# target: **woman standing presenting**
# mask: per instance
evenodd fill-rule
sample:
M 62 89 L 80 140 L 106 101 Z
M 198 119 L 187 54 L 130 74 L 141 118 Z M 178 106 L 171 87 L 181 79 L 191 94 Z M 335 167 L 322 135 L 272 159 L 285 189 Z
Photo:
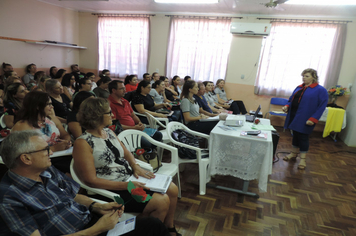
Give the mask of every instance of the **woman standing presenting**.
M 309 148 L 309 136 L 325 109 L 328 101 L 328 94 L 326 89 L 318 84 L 318 78 L 317 71 L 309 68 L 304 70 L 301 75 L 303 76 L 303 84 L 298 86 L 294 91 L 286 105 L 282 109 L 287 115 L 284 128 L 293 130 L 293 138 L 292 145 L 293 147 L 291 153 L 283 158 L 284 161 L 295 160 L 300 152 L 300 162 L 297 169 L 304 170 L 306 167 L 306 154 Z

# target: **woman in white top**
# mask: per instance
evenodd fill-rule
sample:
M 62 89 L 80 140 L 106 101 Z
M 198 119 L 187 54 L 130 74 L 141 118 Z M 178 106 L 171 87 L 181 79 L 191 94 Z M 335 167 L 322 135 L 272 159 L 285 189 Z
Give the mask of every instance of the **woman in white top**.
M 109 103 L 106 99 L 100 98 L 87 98 L 81 105 L 77 116 L 80 125 L 87 130 L 75 141 L 73 152 L 74 164 L 74 168 L 79 178 L 89 186 L 96 188 L 108 189 L 119 193 L 126 203 L 125 210 L 129 212 L 135 212 L 142 213 L 142 216 L 152 216 L 161 220 L 174 235 L 179 235 L 174 228 L 174 215 L 177 203 L 178 189 L 176 185 L 172 183 L 165 194 L 152 192 L 145 188 L 145 184 L 137 181 L 133 181 L 134 186 L 144 188 L 147 193 L 152 194 L 152 198 L 149 202 L 141 203 L 134 201 L 130 201 L 131 197 L 127 190 L 127 180 L 132 174 L 136 177 L 141 176 L 149 179 L 154 178 L 154 174 L 141 168 L 136 162 L 134 157 L 119 140 L 113 131 L 105 127 L 112 125 L 113 116 Z
M 210 134 L 211 130 L 214 128 L 218 121 L 213 121 L 201 122 L 200 119 L 207 119 L 208 116 L 199 113 L 199 105 L 195 100 L 193 96 L 197 94 L 199 90 L 198 85 L 195 81 L 190 80 L 183 85 L 183 89 L 181 95 L 181 105 L 180 105 L 183 115 L 187 127 L 195 131 L 200 132 L 207 134 Z

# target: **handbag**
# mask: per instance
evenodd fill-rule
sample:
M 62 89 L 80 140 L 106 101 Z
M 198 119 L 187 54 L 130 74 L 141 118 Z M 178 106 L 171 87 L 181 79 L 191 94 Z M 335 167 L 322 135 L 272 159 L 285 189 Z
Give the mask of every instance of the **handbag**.
M 140 147 L 139 147 L 135 150 L 134 154 L 135 158 L 136 158 L 151 165 L 153 169 L 153 172 L 156 173 L 162 165 L 162 164 L 158 157 L 156 149 L 152 149 L 146 150 Z
M 172 137 L 177 141 L 182 143 L 187 144 L 194 147 L 199 147 L 199 138 L 183 130 L 177 130 L 173 132 L 172 133 Z M 196 151 L 183 147 L 177 146 L 178 150 L 178 155 L 180 158 L 187 159 L 195 159 L 197 158 Z

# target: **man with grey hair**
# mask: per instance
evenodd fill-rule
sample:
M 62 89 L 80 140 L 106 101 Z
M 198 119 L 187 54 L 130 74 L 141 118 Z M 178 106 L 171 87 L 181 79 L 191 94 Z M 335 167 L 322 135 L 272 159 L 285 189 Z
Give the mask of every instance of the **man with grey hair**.
M 81 186 L 52 166 L 50 156 L 52 152 L 39 131 L 15 131 L 5 138 L 0 147 L 0 153 L 5 164 L 9 169 L 0 182 L 0 236 L 6 235 L 36 236 L 47 235 L 51 236 L 58 235 L 86 235 L 90 236 L 99 235 L 106 235 L 107 231 L 115 227 L 123 213 L 124 207 L 116 202 L 101 204 L 83 195 L 77 193 Z M 169 236 L 169 232 L 165 226 L 159 219 L 151 217 L 136 218 L 135 229 L 123 235 L 126 236 Z
M 0 186 L 0 226 L 1 230 L 0 235 L 29 235 L 33 236 L 46 235 L 58 235 L 73 234 L 80 230 L 80 235 L 97 235 L 107 231 L 114 227 L 123 213 L 123 209 L 120 209 L 120 205 L 114 202 L 105 204 L 100 204 L 83 195 L 77 193 L 80 186 L 71 179 L 63 174 L 51 165 L 50 155 L 52 152 L 40 133 L 36 131 L 20 131 L 11 133 L 1 144 L 0 153 L 5 164 L 9 169 L 2 179 Z M 104 215 L 94 225 L 92 219 L 91 212 Z

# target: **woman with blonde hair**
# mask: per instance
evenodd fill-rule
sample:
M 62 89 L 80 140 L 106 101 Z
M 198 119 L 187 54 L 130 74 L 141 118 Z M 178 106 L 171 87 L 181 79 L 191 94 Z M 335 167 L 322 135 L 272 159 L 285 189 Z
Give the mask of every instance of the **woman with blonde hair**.
M 176 185 L 171 183 L 166 193 L 164 194 L 152 192 L 147 189 L 145 191 L 153 197 L 149 202 L 141 203 L 134 201 L 129 201 L 131 196 L 127 189 L 128 182 L 125 181 L 132 175 L 145 177 L 149 179 L 154 178 L 154 174 L 143 169 L 137 164 L 133 156 L 119 140 L 113 131 L 106 127 L 112 124 L 113 115 L 108 100 L 101 98 L 87 98 L 81 105 L 77 117 L 80 125 L 87 130 L 75 141 L 73 153 L 74 163 L 74 169 L 81 180 L 90 187 L 106 189 L 119 193 L 126 203 L 124 208 L 128 212 L 133 212 L 142 213 L 142 216 L 152 216 L 161 220 L 174 235 L 179 235 L 174 228 L 174 215 L 177 203 L 178 189 Z M 145 184 L 135 181 L 134 182 L 135 187 L 143 187 L 145 190 Z
M 304 70 L 301 74 L 302 76 L 303 84 L 299 85 L 293 92 L 289 99 L 288 103 L 281 109 L 286 113 L 288 113 L 286 118 L 284 128 L 293 130 L 292 150 L 291 153 L 282 159 L 286 161 L 295 160 L 300 152 L 300 162 L 297 169 L 304 170 L 306 167 L 306 155 L 309 149 L 309 135 L 310 135 L 325 109 L 328 101 L 328 94 L 326 89 L 318 84 L 318 76 L 316 70 L 310 68 Z

